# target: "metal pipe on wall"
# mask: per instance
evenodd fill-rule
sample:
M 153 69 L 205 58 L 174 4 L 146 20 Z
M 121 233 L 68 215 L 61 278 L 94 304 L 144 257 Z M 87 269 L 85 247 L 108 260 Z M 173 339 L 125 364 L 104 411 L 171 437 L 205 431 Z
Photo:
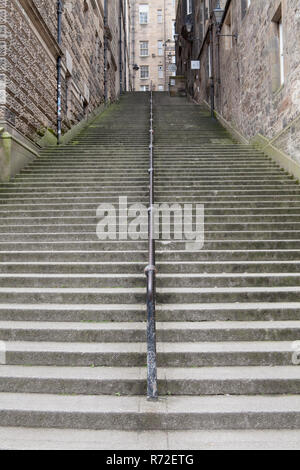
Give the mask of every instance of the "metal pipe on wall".
M 122 25 L 123 1 L 119 0 L 119 66 L 120 86 L 120 94 L 124 93 L 123 92 L 123 44 Z
M 107 33 L 106 29 L 108 25 L 108 0 L 104 0 L 104 30 L 105 28 L 104 35 L 104 93 L 105 103 L 109 102 L 108 101 L 108 62 L 107 58 L 108 50 L 108 42 Z
M 210 45 L 209 52 L 210 56 L 209 58 L 211 66 L 210 87 L 210 91 L 211 111 L 211 117 L 214 118 L 215 116 L 215 87 L 214 66 L 214 51 L 213 30 L 213 24 L 211 24 L 210 29 Z
M 62 67 L 62 57 L 60 52 L 57 59 L 57 142 L 58 146 L 61 142 L 62 126 L 62 81 L 61 77 Z M 60 48 L 62 41 L 62 15 L 63 13 L 62 0 L 57 0 L 57 41 Z

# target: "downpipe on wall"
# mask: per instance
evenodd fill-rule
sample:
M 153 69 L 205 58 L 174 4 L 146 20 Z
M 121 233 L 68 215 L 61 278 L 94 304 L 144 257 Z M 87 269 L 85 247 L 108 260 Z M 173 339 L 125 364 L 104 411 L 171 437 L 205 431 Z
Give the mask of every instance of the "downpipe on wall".
M 57 59 L 57 143 L 59 146 L 61 142 L 62 126 L 62 78 L 61 80 L 62 72 L 62 57 L 60 52 Z M 62 41 L 62 17 L 63 11 L 62 0 L 58 0 L 57 3 L 57 41 L 60 49 Z
M 215 116 L 215 89 L 214 68 L 214 51 L 213 30 L 213 25 L 211 25 L 210 30 L 210 58 L 209 58 L 211 66 L 210 81 L 210 91 L 211 111 L 211 116 L 214 120 Z
M 123 73 L 122 66 L 123 60 L 122 62 L 123 49 L 122 24 L 123 14 L 122 16 L 123 8 L 123 0 L 119 0 L 119 64 L 120 84 L 120 96 L 123 92 Z
M 108 0 L 104 0 L 104 26 L 105 30 L 104 41 L 104 95 L 105 103 L 109 102 L 108 101 L 108 62 L 107 58 L 108 50 L 108 42 L 107 33 L 106 29 L 108 25 Z

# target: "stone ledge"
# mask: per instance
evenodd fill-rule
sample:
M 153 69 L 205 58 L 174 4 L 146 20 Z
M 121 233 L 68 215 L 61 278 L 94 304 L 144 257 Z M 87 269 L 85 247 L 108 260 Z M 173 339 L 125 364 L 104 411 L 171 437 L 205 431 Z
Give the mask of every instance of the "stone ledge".
M 258 149 L 278 163 L 281 167 L 296 178 L 300 180 L 300 164 L 286 153 L 275 146 L 274 143 L 298 121 L 299 117 L 297 118 L 278 134 L 270 140 L 260 134 L 258 134 L 250 140 L 248 140 L 230 123 L 221 115 L 215 110 L 215 116 L 228 131 L 234 139 L 243 144 L 249 144 Z M 201 100 L 203 105 L 210 110 L 211 108 L 209 104 L 205 100 Z M 193 100 L 196 104 L 200 104 L 194 100 Z
M 288 155 L 284 152 L 276 147 L 266 138 L 260 134 L 257 134 L 254 138 L 250 140 L 250 144 L 256 148 L 263 151 L 267 155 L 277 162 L 282 168 L 291 174 L 295 177 L 300 180 L 300 165 Z
M 3 123 L 2 121 L 0 131 L 0 181 L 5 183 L 17 174 L 28 164 L 34 159 L 39 156 L 39 147 L 20 134 L 14 127 L 7 123 Z
M 41 139 L 34 143 L 23 135 L 13 127 L 10 123 L 4 121 L 0 123 L 0 182 L 6 182 L 15 176 L 34 159 L 39 157 L 39 154 L 42 148 L 57 145 L 57 139 L 48 129 L 45 134 Z M 62 145 L 66 145 L 71 141 L 89 125 L 102 113 L 106 110 L 109 105 L 103 104 L 90 114 L 89 117 L 83 120 L 69 130 L 62 138 Z

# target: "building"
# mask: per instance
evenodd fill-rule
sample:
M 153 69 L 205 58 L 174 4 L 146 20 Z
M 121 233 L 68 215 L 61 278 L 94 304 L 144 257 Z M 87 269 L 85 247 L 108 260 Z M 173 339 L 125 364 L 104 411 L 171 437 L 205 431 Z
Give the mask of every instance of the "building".
M 132 8 L 132 60 L 133 86 L 135 91 L 149 91 L 151 82 L 155 91 L 164 91 L 168 90 L 170 76 L 176 75 L 175 50 L 175 44 L 174 40 L 175 28 L 176 4 L 175 0 L 160 0 L 142 1 L 132 0 L 131 4 Z
M 67 1 L 45 0 L 2 0 L 0 6 L 1 37 L 0 106 L 1 133 L 0 146 L 0 176 L 5 180 L 16 173 L 32 158 L 38 154 L 42 146 L 57 143 L 57 133 L 60 119 L 58 103 L 61 99 L 61 119 L 62 135 L 61 142 L 65 142 L 92 116 L 108 102 L 116 100 L 121 92 L 131 89 L 130 78 L 130 0 L 71 0 Z M 60 71 L 60 85 L 58 88 L 58 64 Z M 58 101 L 58 89 L 62 90 Z M 57 36 L 60 28 L 62 37 Z M 61 17 L 61 29 L 58 25 Z
M 266 153 L 274 158 L 285 168 L 299 177 L 300 151 L 300 42 L 296 40 L 300 35 L 300 0 L 223 0 L 219 2 L 215 0 L 178 0 L 177 13 L 177 32 L 179 36 L 177 44 L 177 56 L 178 74 L 184 75 L 189 95 L 199 102 L 208 105 L 228 129 L 242 142 L 250 142 L 262 148 Z M 200 59 L 200 70 L 192 70 L 191 63 Z

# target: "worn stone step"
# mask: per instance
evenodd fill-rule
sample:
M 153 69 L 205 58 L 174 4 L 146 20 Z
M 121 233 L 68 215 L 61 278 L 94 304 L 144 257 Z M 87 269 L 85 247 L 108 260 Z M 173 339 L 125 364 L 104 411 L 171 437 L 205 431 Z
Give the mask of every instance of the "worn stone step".
M 70 262 L 75 260 L 79 262 L 105 262 L 132 261 L 133 257 L 138 262 L 143 261 L 147 262 L 147 250 L 129 250 L 125 252 L 116 250 L 115 251 L 91 250 L 86 250 L 80 249 L 76 251 L 70 249 L 66 250 L 40 250 L 28 251 L 25 249 L 18 249 L 18 251 L 15 246 L 11 251 L 0 250 L 0 261 L 5 262 L 11 262 L 15 261 L 20 262 L 28 260 L 36 262 L 44 261 L 57 262 Z M 285 250 L 202 250 L 198 252 L 197 257 L 199 262 L 203 261 L 207 262 L 212 261 L 216 262 L 221 261 L 281 261 L 300 260 L 300 250 L 295 249 L 291 250 L 287 249 Z M 177 250 L 161 251 L 157 250 L 158 262 L 167 262 L 171 261 L 175 262 L 194 261 L 195 257 L 195 252 L 186 250 L 182 251 Z
M 100 304 L 125 303 L 130 304 L 141 303 L 145 302 L 146 298 L 145 288 L 122 288 L 116 283 L 109 288 L 24 288 L 18 287 L 10 288 L 6 287 L 0 288 L 0 295 L 1 303 L 39 303 Z M 296 286 L 290 287 L 240 287 L 196 288 L 192 287 L 186 288 L 179 287 L 175 288 L 160 288 L 157 292 L 157 302 L 162 304 L 177 303 L 181 303 L 184 298 L 186 302 L 193 303 L 210 303 L 227 302 L 231 303 L 238 302 L 242 305 L 243 302 L 298 302 L 300 299 L 300 287 Z
M 1 426 L 15 426 L 32 427 L 113 430 L 177 430 L 226 429 L 230 430 L 239 429 L 300 429 L 300 414 L 299 401 L 297 395 L 283 396 L 263 396 L 258 400 L 254 397 L 244 395 L 237 397 L 204 396 L 194 397 L 170 397 L 157 403 L 148 403 L 145 398 L 137 397 L 76 396 L 64 396 L 33 394 L 7 394 L 3 393 L 0 397 L 1 402 L 0 417 Z
M 109 448 L 115 450 L 150 450 L 154 449 L 165 451 L 169 450 L 178 451 L 179 448 L 183 450 L 225 450 L 299 450 L 300 430 L 240 430 L 236 431 L 228 430 L 182 431 L 117 431 L 110 433 L 106 431 L 59 429 L 12 427 L 6 428 L 0 427 L 0 449 L 7 450 L 36 450 L 37 446 L 39 450 L 82 450 L 86 451 L 105 450 Z
M 0 393 L 30 393 L 76 395 L 118 395 L 129 396 L 146 395 L 147 368 L 117 368 L 109 367 L 87 368 L 53 367 L 49 366 L 43 367 L 1 366 L 0 371 Z M 270 395 L 298 393 L 300 381 L 300 369 L 295 367 L 261 367 L 241 367 L 195 368 L 185 369 L 175 368 L 159 369 L 158 374 L 159 393 L 163 396 L 172 395 L 180 396 L 209 395 L 253 395 L 266 394 Z
M 234 204 L 239 201 L 243 203 L 249 202 L 249 204 L 264 201 L 274 201 L 274 204 L 281 203 L 288 203 L 292 198 L 295 204 L 300 201 L 300 196 L 296 195 L 279 195 L 275 194 L 257 195 L 241 195 L 239 198 L 238 194 L 232 195 L 224 195 L 216 194 L 203 196 L 196 193 L 183 195 L 181 194 L 171 194 L 169 191 L 167 200 L 163 194 L 156 198 L 156 203 L 174 202 L 187 203 L 197 202 L 201 203 L 214 202 L 221 204 L 231 202 Z M 109 202 L 113 202 L 118 199 L 120 195 L 130 198 L 139 197 L 143 199 L 147 197 L 147 193 L 143 191 L 121 190 L 118 192 L 104 192 L 85 189 L 84 191 L 78 190 L 77 192 L 69 191 L 57 191 L 53 192 L 41 191 L 34 192 L 35 200 L 44 201 L 53 201 L 59 199 L 67 201 L 86 200 L 89 202 L 92 200 L 105 199 Z M 20 192 L 16 190 L 7 190 L 7 192 L 0 193 L 0 201 L 10 201 L 14 199 L 22 197 L 22 201 L 32 201 L 33 197 L 31 192 L 24 191 Z
M 119 273 L 138 274 L 142 272 L 145 266 L 144 262 L 77 262 L 36 262 L 29 261 L 25 262 L 0 262 L 0 273 L 15 274 L 22 273 L 51 274 L 88 274 Z M 157 263 L 158 274 L 195 273 L 237 273 L 246 274 L 253 273 L 257 274 L 264 273 L 300 273 L 300 260 L 286 262 L 276 261 L 250 262 L 225 261 L 213 262 L 183 261 L 179 263 L 174 261 Z
M 265 302 L 255 303 L 229 303 L 183 304 L 171 304 L 157 305 L 157 320 L 163 322 L 169 322 L 230 321 L 296 321 L 300 321 L 300 302 L 287 302 L 283 303 L 279 302 L 269 303 Z M 64 304 L 15 304 L 0 303 L 0 321 L 27 321 L 70 322 L 143 322 L 146 318 L 146 310 L 144 304 L 106 304 L 101 305 L 81 304 L 74 305 Z
M 146 338 L 146 326 L 141 317 L 141 322 L 119 323 L 106 322 L 94 323 L 76 323 L 72 322 L 55 324 L 55 322 L 8 322 L 0 321 L 0 341 L 27 341 L 79 343 L 144 343 Z M 157 322 L 157 342 L 177 343 L 182 342 L 186 343 L 213 342 L 229 342 L 236 341 L 240 342 L 261 341 L 295 341 L 299 338 L 300 326 L 300 321 L 270 322 L 232 322 Z
M 244 208 L 242 204 L 231 207 L 222 207 L 222 203 L 219 208 L 211 208 L 211 204 L 204 204 L 205 217 L 220 215 L 221 219 L 220 223 L 206 224 L 208 230 L 221 230 L 225 228 L 245 230 L 245 228 L 252 229 L 279 229 L 292 230 L 300 226 L 300 222 L 294 222 L 291 224 L 276 221 L 276 224 L 259 222 L 252 224 L 248 223 L 244 224 L 235 222 L 228 224 L 223 216 L 232 215 L 261 215 L 265 216 L 276 215 L 300 215 L 300 207 L 294 206 L 288 208 L 272 206 L 263 208 Z M 92 202 L 88 203 L 68 204 L 64 203 L 44 204 L 29 204 L 25 201 L 22 203 L 0 204 L 0 211 L 10 214 L 11 218 L 15 212 L 19 212 L 23 210 L 25 214 L 30 213 L 35 215 L 41 213 L 47 213 L 51 212 L 57 215 L 65 215 L 72 216 L 75 214 L 90 215 L 94 216 L 100 204 L 109 202 L 106 197 L 93 204 Z M 119 213 L 119 197 L 114 200 L 110 199 L 110 204 L 115 204 L 117 216 Z M 195 208 L 182 207 L 182 210 L 187 214 L 191 213 L 191 208 L 194 212 Z M 127 199 L 128 207 L 136 203 L 136 198 L 132 199 Z M 146 198 L 141 198 L 138 203 L 146 205 L 149 204 Z M 69 226 L 63 220 L 60 226 Z M 169 202 L 171 208 L 174 202 Z
M 141 266 L 137 273 L 112 273 L 78 274 L 70 273 L 64 274 L 16 273 L 10 274 L 0 273 L 0 285 L 3 287 L 31 287 L 64 288 L 88 287 L 89 288 L 101 288 L 113 286 L 122 287 L 143 287 L 145 279 L 144 270 Z M 300 285 L 300 273 L 222 273 L 177 273 L 170 272 L 165 274 L 158 272 L 157 283 L 158 288 L 179 287 L 238 287 L 269 286 L 273 287 L 296 286 Z
M 147 363 L 146 354 L 147 347 L 146 343 L 120 343 L 65 343 L 33 341 L 14 342 L 6 341 L 6 365 L 13 365 L 52 366 L 95 367 L 101 366 L 110 367 L 145 367 Z M 165 342 L 157 344 L 157 353 L 158 367 L 187 367 L 256 366 L 291 366 L 293 351 L 291 342 L 278 341 L 272 342 L 265 341 L 257 342 L 216 342 L 178 343 L 174 342 L 170 343 Z
M 140 241 L 136 242 L 132 241 L 108 241 L 104 242 L 96 241 L 56 241 L 18 242 L 18 251 L 30 251 L 34 252 L 39 251 L 84 251 L 101 251 L 114 252 L 118 249 L 121 251 L 143 251 L 147 249 L 147 241 Z M 221 252 L 225 250 L 263 251 L 269 251 L 273 250 L 280 251 L 296 250 L 299 246 L 300 240 L 295 238 L 294 240 L 222 240 L 206 241 L 203 248 L 207 251 L 217 251 Z M 186 255 L 181 259 L 188 259 L 185 257 L 192 257 L 191 253 L 185 252 L 186 246 L 186 241 L 180 242 L 158 241 L 156 243 L 158 251 L 172 252 L 177 251 Z M 16 247 L 15 242 L 0 242 L 0 252 L 14 251 Z M 201 250 L 196 252 L 200 254 L 199 261 L 201 258 Z M 195 250 L 193 253 L 195 258 Z
M 0 227 L 0 244 L 9 241 L 21 242 L 25 243 L 30 242 L 55 242 L 63 242 L 67 241 L 72 242 L 97 242 L 99 239 L 96 233 L 96 225 L 91 232 L 75 231 L 64 232 L 60 231 L 56 232 L 55 227 L 42 233 L 41 228 L 39 233 L 32 233 L 28 231 L 24 233 L 22 230 L 17 233 L 8 232 L 3 234 Z M 240 244 L 244 239 L 249 243 L 252 241 L 278 241 L 283 240 L 286 242 L 295 240 L 299 241 L 300 235 L 300 230 L 293 230 L 295 231 L 283 232 L 278 231 L 276 232 L 266 232 L 262 231 L 240 232 L 229 231 L 225 232 L 205 232 L 206 247 L 207 245 L 216 241 L 222 242 L 229 240 L 233 245 L 237 240 Z M 148 240 L 148 231 L 139 232 L 139 238 L 143 240 Z M 118 236 L 130 239 L 131 238 L 126 231 L 120 229 Z M 182 231 L 172 234 L 172 240 L 174 236 L 182 238 Z M 192 236 L 195 232 L 185 232 L 185 236 L 189 235 Z M 165 240 L 162 232 L 160 235 L 160 240 Z
M 0 225 L 0 243 L 11 241 L 28 243 L 26 242 L 62 242 L 66 241 L 73 242 L 94 242 L 99 240 L 96 231 L 96 224 L 90 232 L 84 232 L 80 230 L 76 233 L 76 229 L 68 231 L 56 231 L 55 225 L 52 230 L 46 229 L 44 233 L 40 228 L 38 233 L 30 231 L 16 230 L 20 233 L 9 232 L 3 233 Z M 233 231 L 229 230 L 225 232 L 218 231 L 214 232 L 205 232 L 206 245 L 215 241 L 223 242 L 229 240 L 233 245 L 236 241 L 240 242 L 244 240 L 248 242 L 253 241 L 278 241 L 283 240 L 286 242 L 295 240 L 299 241 L 300 235 L 300 230 L 288 231 L 244 231 Z M 123 229 L 118 232 L 118 236 L 130 239 L 127 230 Z M 148 231 L 139 232 L 139 238 L 142 240 L 148 240 Z M 176 237 L 182 238 L 182 231 L 172 233 L 172 240 Z M 185 236 L 191 236 L 196 232 L 185 232 Z M 164 240 L 164 234 L 160 233 L 160 240 Z
M 101 274 L 90 274 L 86 275 L 82 274 L 0 274 L 0 285 L 3 287 L 10 287 L 14 286 L 19 287 L 51 287 L 58 288 L 103 287 L 120 287 L 124 288 L 131 287 L 144 287 L 145 283 L 144 267 L 138 273 L 132 274 L 127 273 L 121 274 L 117 273 Z M 297 283 L 297 277 L 294 282 Z

